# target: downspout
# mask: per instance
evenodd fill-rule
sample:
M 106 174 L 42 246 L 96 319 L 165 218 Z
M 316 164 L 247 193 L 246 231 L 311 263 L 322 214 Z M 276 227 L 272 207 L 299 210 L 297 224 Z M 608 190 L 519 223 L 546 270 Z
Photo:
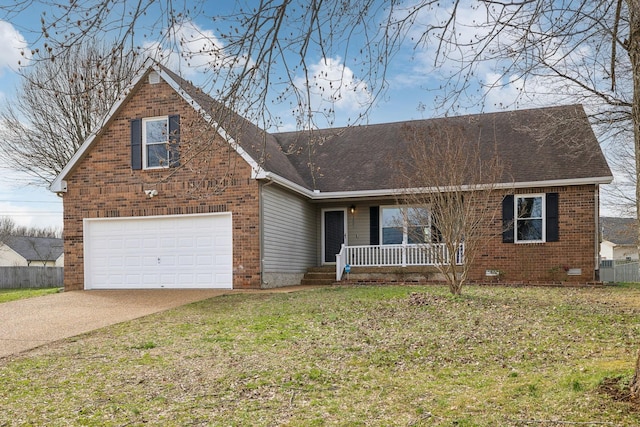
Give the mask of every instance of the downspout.
M 264 180 L 258 180 L 259 186 L 259 237 L 260 274 L 260 278 L 261 288 L 264 288 L 267 284 L 264 280 L 264 194 L 263 192 L 265 187 L 273 184 L 273 180 L 267 176 Z
M 599 222 L 599 184 L 595 184 L 594 195 L 595 204 L 594 208 L 595 214 L 595 228 L 594 257 L 595 267 L 594 276 L 596 282 L 600 280 L 599 270 L 600 258 L 599 251 L 600 253 L 600 227 Z

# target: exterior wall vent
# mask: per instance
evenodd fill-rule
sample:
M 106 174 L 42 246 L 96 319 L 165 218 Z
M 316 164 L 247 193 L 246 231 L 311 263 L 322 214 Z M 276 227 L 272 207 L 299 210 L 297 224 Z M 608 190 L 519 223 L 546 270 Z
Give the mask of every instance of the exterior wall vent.
M 160 83 L 160 77 L 158 73 L 154 71 L 151 71 L 149 75 L 149 84 L 156 84 Z

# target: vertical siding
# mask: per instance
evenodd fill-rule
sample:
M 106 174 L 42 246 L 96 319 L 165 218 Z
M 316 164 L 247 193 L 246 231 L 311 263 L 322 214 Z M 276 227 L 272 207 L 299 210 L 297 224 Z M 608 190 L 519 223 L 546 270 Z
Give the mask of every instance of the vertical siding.
M 317 255 L 317 244 L 316 239 L 318 226 L 316 220 L 316 206 L 302 198 L 273 185 L 263 185 L 262 190 L 263 257 L 263 273 L 303 273 L 310 267 L 316 265 Z

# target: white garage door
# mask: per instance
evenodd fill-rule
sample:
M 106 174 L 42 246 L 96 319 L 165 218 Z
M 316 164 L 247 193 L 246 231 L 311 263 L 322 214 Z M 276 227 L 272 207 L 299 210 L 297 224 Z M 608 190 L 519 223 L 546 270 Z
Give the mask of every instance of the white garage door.
M 84 259 L 85 289 L 145 289 L 168 288 L 232 288 L 232 213 L 101 219 L 84 219 Z

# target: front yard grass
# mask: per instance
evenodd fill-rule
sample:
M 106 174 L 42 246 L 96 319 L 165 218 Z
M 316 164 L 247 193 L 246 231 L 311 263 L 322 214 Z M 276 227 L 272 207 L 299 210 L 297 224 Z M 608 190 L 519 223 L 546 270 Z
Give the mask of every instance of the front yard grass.
M 630 285 L 622 287 L 590 288 L 532 288 L 468 287 L 456 299 L 442 286 L 404 286 L 334 287 L 290 293 L 226 295 L 107 328 L 0 361 L 0 425 L 87 425 L 140 426 L 144 425 L 305 426 L 314 425 L 489 426 L 640 425 L 638 407 L 617 398 L 624 395 L 622 387 L 632 376 L 636 353 L 640 344 L 640 286 Z M 614 397 L 604 391 L 618 388 L 622 391 Z
M 0 303 L 27 298 L 35 297 L 44 295 L 56 293 L 60 292 L 60 288 L 22 288 L 20 289 L 0 289 Z

